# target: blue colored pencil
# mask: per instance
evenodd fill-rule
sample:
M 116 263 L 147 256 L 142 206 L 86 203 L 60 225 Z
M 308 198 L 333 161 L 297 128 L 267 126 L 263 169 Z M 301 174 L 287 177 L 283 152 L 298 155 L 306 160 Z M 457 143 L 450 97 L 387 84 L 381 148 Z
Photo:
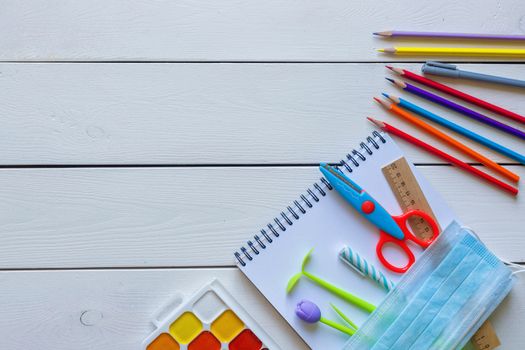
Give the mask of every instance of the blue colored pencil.
M 521 130 L 500 122 L 497 120 L 486 116 L 474 110 L 473 110 L 437 95 L 411 84 L 398 80 L 387 78 L 386 79 L 402 89 L 406 91 L 426 99 L 437 104 L 456 111 L 468 117 L 480 122 L 488 125 L 525 140 L 525 132 Z
M 525 156 L 495 142 L 469 130 L 429 111 L 418 106 L 406 100 L 393 95 L 383 93 L 384 96 L 388 98 L 401 107 L 413 112 L 421 116 L 439 124 L 479 143 L 495 151 L 519 162 L 525 165 Z

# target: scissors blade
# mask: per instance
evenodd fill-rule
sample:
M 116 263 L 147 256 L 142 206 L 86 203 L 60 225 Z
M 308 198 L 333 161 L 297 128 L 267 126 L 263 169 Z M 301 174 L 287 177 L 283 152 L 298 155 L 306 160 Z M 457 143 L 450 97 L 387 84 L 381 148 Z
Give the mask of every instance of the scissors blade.
M 324 163 L 320 164 L 320 170 L 326 178 L 342 197 L 348 202 L 362 215 L 381 230 L 398 239 L 404 239 L 404 232 L 391 215 L 371 196 L 366 192 L 356 183 L 347 177 L 340 171 Z
M 361 187 L 347 177 L 339 170 L 325 163 L 320 163 L 320 170 L 333 187 L 356 209 L 360 206 L 360 193 L 363 191 Z

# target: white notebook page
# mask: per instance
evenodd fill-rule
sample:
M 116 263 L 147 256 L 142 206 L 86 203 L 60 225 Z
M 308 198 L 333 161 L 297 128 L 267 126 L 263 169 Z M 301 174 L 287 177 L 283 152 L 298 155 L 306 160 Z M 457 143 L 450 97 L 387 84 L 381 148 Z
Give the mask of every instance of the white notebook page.
M 290 278 L 299 271 L 303 257 L 312 247 L 314 249 L 306 270 L 376 305 L 386 296 L 386 291 L 373 282 L 357 273 L 338 258 L 338 253 L 344 245 L 348 245 L 364 257 L 368 262 L 381 269 L 392 281 L 396 282 L 401 275 L 391 272 L 382 266 L 375 253 L 375 249 L 379 234 L 378 229 L 361 216 L 343 199 L 334 191 L 330 191 L 320 182 L 327 195 L 323 197 L 312 186 L 312 191 L 321 199 L 317 203 L 307 195 L 314 207 L 310 208 L 299 199 L 300 195 L 289 200 L 297 199 L 306 210 L 305 215 L 295 210 L 301 217 L 297 220 L 288 215 L 293 222 L 291 226 L 281 219 L 287 231 L 281 231 L 270 217 L 269 219 L 280 235 L 275 238 L 269 229 L 264 227 L 273 240 L 273 244 L 265 241 L 266 249 L 256 246 L 260 252 L 257 256 L 247 247 L 253 260 L 249 261 L 242 255 L 247 266 L 238 266 L 311 348 L 316 349 L 341 349 L 348 339 L 348 336 L 323 324 L 308 324 L 295 315 L 296 304 L 303 298 L 314 302 L 320 307 L 322 316 L 344 324 L 343 320 L 331 309 L 329 302 L 333 303 L 358 325 L 364 322 L 368 314 L 303 277 L 290 294 L 286 294 L 286 286 Z M 401 209 L 381 170 L 382 167 L 403 156 L 400 149 L 388 135 L 381 134 L 387 143 L 383 143 L 375 138 L 381 148 L 377 149 L 368 144 L 374 154 L 370 155 L 363 149 L 355 148 L 366 157 L 366 161 L 359 160 L 360 166 L 356 167 L 349 161 L 354 172 L 350 173 L 342 167 L 346 175 L 354 180 L 384 206 L 393 215 L 401 214 Z M 446 227 L 455 217 L 447 205 L 416 169 L 411 167 L 441 227 Z M 401 253 L 394 249 L 388 249 L 388 257 L 393 262 L 403 263 L 405 259 Z M 408 244 L 417 257 L 421 253 L 421 249 L 413 244 Z

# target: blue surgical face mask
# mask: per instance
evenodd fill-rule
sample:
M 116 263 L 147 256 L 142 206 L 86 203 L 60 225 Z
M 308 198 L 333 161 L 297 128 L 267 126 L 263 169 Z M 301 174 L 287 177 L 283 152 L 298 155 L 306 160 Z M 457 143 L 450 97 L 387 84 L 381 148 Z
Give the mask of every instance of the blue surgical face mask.
M 344 349 L 400 350 L 415 349 L 459 349 L 464 345 L 509 292 L 514 280 L 511 271 L 494 255 L 469 231 L 460 227 L 457 223 L 452 223 L 440 236 L 440 237 L 418 260 L 354 336 L 349 340 Z

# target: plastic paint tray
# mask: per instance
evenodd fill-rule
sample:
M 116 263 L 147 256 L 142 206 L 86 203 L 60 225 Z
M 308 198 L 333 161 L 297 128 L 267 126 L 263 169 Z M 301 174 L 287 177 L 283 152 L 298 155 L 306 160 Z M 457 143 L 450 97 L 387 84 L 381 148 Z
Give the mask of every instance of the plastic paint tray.
M 180 293 L 171 300 L 169 313 L 166 317 L 162 317 L 162 312 L 158 313 L 158 317 L 153 322 L 156 329 L 143 343 L 143 349 L 150 350 L 258 350 L 269 349 L 274 350 L 279 348 L 262 329 L 244 310 L 226 290 L 218 280 L 214 279 L 185 301 Z

